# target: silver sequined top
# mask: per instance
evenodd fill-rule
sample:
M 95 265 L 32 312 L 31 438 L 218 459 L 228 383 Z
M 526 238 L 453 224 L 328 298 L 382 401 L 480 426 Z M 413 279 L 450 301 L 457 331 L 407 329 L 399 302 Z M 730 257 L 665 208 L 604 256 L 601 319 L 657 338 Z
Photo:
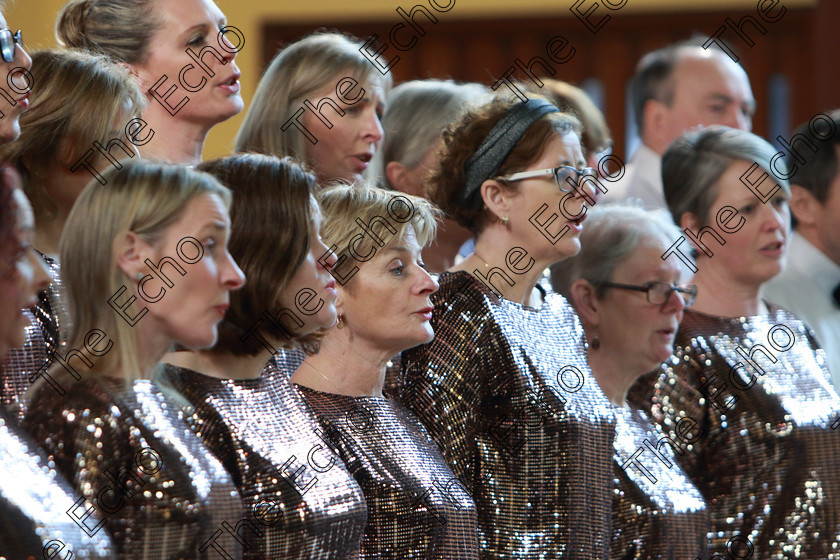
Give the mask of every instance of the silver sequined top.
M 330 448 L 330 442 L 325 440 L 311 411 L 286 378 L 263 377 L 249 380 L 225 380 L 207 376 L 188 369 L 166 365 L 162 377 L 195 407 L 195 412 L 187 421 L 231 474 L 244 501 L 249 519 L 257 531 L 247 531 L 246 559 L 333 560 L 358 558 L 360 543 L 367 519 L 367 508 L 361 489 Z
M 473 501 L 451 471 L 421 423 L 400 404 L 385 397 L 356 397 L 322 392 L 297 385 L 317 415 L 324 430 L 349 470 L 362 487 L 369 509 L 367 526 L 362 543 L 361 559 L 469 560 L 478 558 L 476 511 Z
M 754 559 L 840 559 L 840 433 L 832 429 L 840 413 L 840 398 L 831 384 L 823 355 L 808 328 L 791 313 L 771 305 L 768 315 L 728 318 L 687 310 L 676 338 L 675 360 L 656 375 L 641 379 L 631 391 L 630 400 L 649 411 L 649 416 L 665 433 L 682 442 L 685 453 L 676 457 L 707 501 L 712 521 L 714 551 L 725 555 L 727 542 L 739 535 L 749 540 L 754 549 Z M 679 420 L 688 419 L 702 431 L 680 438 Z
M 470 273 L 457 272 L 440 274 L 440 290 L 432 295 L 434 341 L 403 353 L 400 399 L 425 424 L 453 471 L 474 498 L 478 511 L 481 558 L 566 559 L 608 559 L 611 537 L 612 465 L 615 424 L 613 409 L 589 371 L 582 344 L 583 330 L 576 314 L 562 296 L 547 292 L 540 309 L 532 309 L 499 297 Z
M 613 503 L 613 535 L 611 560 L 687 560 L 697 558 L 708 559 L 709 517 L 704 499 L 674 458 L 682 451 L 678 444 L 669 443 L 641 410 L 616 407 L 615 474 L 615 485 Z M 681 433 L 689 438 L 694 435 L 683 425 Z
M 0 559 L 21 560 L 29 558 L 68 558 L 96 560 L 111 560 L 116 558 L 107 532 L 92 530 L 101 521 L 94 515 L 81 521 L 77 521 L 92 505 L 79 496 L 75 496 L 68 483 L 49 467 L 42 451 L 34 445 L 18 426 L 15 418 L 0 407 Z
M 185 423 L 181 407 L 149 381 L 140 381 L 128 390 L 122 382 L 84 378 L 69 387 L 63 397 L 46 383 L 38 387 L 27 410 L 24 427 L 36 442 L 44 448 L 55 467 L 71 484 L 76 494 L 89 500 L 112 538 L 119 558 L 132 560 L 189 559 L 217 558 L 221 547 L 232 558 L 241 558 L 240 546 L 232 534 L 244 513 L 241 501 L 229 475 Z

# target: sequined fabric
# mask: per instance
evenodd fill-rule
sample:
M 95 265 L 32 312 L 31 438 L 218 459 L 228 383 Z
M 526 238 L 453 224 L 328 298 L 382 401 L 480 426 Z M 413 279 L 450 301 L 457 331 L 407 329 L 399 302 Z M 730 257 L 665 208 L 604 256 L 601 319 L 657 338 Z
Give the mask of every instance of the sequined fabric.
M 321 392 L 297 385 L 308 401 L 348 469 L 362 487 L 368 506 L 368 524 L 363 538 L 361 558 L 382 559 L 468 560 L 478 558 L 476 512 L 474 503 L 449 468 L 421 423 L 401 405 L 385 397 L 354 397 Z
M 665 440 L 642 411 L 625 408 L 616 408 L 616 431 L 614 469 L 616 477 L 613 504 L 613 535 L 611 560 L 687 560 L 697 558 L 707 559 L 709 518 L 703 498 L 675 460 L 674 455 L 679 453 Z
M 26 329 L 24 346 L 10 349 L 0 365 L 0 404 L 17 416 L 18 420 L 22 420 L 25 412 L 23 398 L 26 392 L 31 387 L 30 377 L 43 367 L 47 360 L 47 348 L 42 331 L 33 314 L 30 310 L 24 310 L 23 314 L 30 321 Z
M 840 399 L 831 385 L 822 350 L 818 347 L 810 331 L 793 314 L 772 305 L 767 315 L 736 318 L 717 317 L 687 310 L 676 339 L 675 361 L 658 373 L 641 379 L 633 389 L 629 399 L 650 411 L 649 415 L 673 440 L 682 442 L 685 453 L 676 457 L 707 501 L 711 516 L 714 551 L 725 555 L 727 541 L 739 534 L 751 541 L 755 559 L 840 559 L 840 433 L 830 428 L 840 412 Z M 680 437 L 677 421 L 686 417 L 703 429 L 691 443 Z
M 478 511 L 482 559 L 608 559 L 611 537 L 612 465 L 615 422 L 612 407 L 597 385 L 587 365 L 582 344 L 583 331 L 576 314 L 563 297 L 549 292 L 538 310 L 499 298 L 469 272 L 441 273 L 439 291 L 433 295 L 435 341 L 403 353 L 403 374 L 400 397 L 404 405 L 420 417 L 454 472 L 474 498 Z
M 43 253 L 37 252 L 45 264 L 50 277 L 50 286 L 38 293 L 38 303 L 32 310 L 35 318 L 41 329 L 47 348 L 48 355 L 52 355 L 61 346 L 61 331 L 63 322 L 64 310 L 61 295 L 62 285 L 59 262 Z
M 41 450 L 35 446 L 18 426 L 15 418 L 0 407 L 0 507 L 0 559 L 19 560 L 30 558 L 68 558 L 96 560 L 113 560 L 111 543 L 106 531 L 100 531 L 91 535 L 68 516 L 67 511 L 72 510 L 77 499 L 70 487 L 55 471 L 49 468 Z M 95 516 L 87 520 L 90 526 L 94 526 L 99 522 Z M 90 508 L 88 504 L 78 506 L 82 509 Z
M 38 252 L 45 264 L 51 281 L 47 289 L 38 292 L 38 303 L 30 310 L 25 310 L 24 314 L 29 321 L 26 331 L 25 342 L 22 347 L 11 349 L 0 364 L 0 404 L 4 405 L 22 420 L 25 413 L 23 396 L 31 385 L 30 378 L 44 366 L 49 358 L 60 346 L 60 314 L 61 306 L 59 294 L 61 287 L 58 261 Z
M 215 546 L 223 547 L 231 558 L 241 558 L 241 550 L 235 538 L 221 524 L 241 519 L 244 513 L 241 501 L 228 474 L 185 424 L 180 406 L 149 381 L 140 381 L 127 390 L 123 382 L 83 379 L 68 388 L 63 397 L 46 383 L 36 390 L 25 417 L 24 427 L 47 452 L 57 471 L 69 480 L 77 496 L 87 498 L 104 522 L 120 559 L 142 560 L 218 558 Z
M 330 442 L 320 438 L 318 424 L 302 398 L 287 379 L 273 391 L 272 382 L 266 378 L 243 380 L 221 380 L 187 369 L 166 365 L 162 377 L 195 407 L 195 414 L 189 420 L 194 429 L 231 474 L 245 504 L 249 520 L 257 532 L 248 529 L 244 559 L 319 560 L 358 559 L 360 543 L 367 519 L 367 509 L 361 489 L 330 448 Z

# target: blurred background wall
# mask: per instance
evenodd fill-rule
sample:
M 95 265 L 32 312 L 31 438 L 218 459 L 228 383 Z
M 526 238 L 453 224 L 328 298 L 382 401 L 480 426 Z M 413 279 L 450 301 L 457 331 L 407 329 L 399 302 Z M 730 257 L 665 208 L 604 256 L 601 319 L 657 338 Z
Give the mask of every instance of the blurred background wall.
M 747 22 L 743 30 L 755 44 L 751 47 L 730 30 L 723 37 L 735 47 L 749 75 L 758 105 L 753 131 L 769 138 L 784 135 L 794 126 L 827 109 L 840 106 L 840 0 L 608 0 L 485 0 L 437 0 L 438 6 L 453 4 L 449 12 L 432 12 L 439 20 L 434 26 L 417 17 L 426 32 L 410 52 L 397 53 L 392 46 L 384 53 L 387 60 L 399 53 L 400 61 L 391 69 L 396 83 L 411 78 L 448 77 L 491 84 L 519 59 L 526 63 L 537 55 L 546 58 L 546 45 L 554 36 L 564 36 L 575 49 L 575 55 L 565 64 L 554 64 L 555 77 L 584 87 L 605 111 L 615 142 L 614 152 L 624 157 L 627 145 L 625 87 L 638 59 L 647 51 L 698 32 L 710 36 L 730 18 L 734 22 L 751 15 L 766 28 L 764 34 Z M 389 30 L 401 20 L 395 8 L 410 11 L 415 4 L 430 8 L 427 0 L 215 0 L 230 22 L 244 33 L 247 42 L 236 59 L 242 73 L 242 93 L 247 106 L 264 68 L 279 47 L 317 28 L 346 30 L 364 39 L 377 33 L 380 44 L 386 44 Z M 63 0 L 12 0 L 4 13 L 12 30 L 22 29 L 28 50 L 55 45 L 53 26 Z M 212 129 L 203 155 L 205 159 L 228 154 L 244 113 Z M 604 24 L 595 34 L 569 10 L 577 2 L 581 13 L 599 5 L 588 17 L 592 25 Z M 756 6 L 763 6 L 776 15 L 783 7 L 787 12 L 773 24 L 759 19 Z M 520 70 L 513 77 L 527 79 Z M 609 6 L 624 6 L 613 11 Z

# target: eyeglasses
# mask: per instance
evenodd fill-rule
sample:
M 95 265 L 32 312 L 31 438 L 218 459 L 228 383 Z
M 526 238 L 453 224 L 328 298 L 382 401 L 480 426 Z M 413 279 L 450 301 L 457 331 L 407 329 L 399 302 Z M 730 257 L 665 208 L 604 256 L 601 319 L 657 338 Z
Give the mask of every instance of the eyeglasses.
M 6 63 L 10 63 L 14 61 L 15 55 L 15 44 L 20 45 L 21 49 L 24 48 L 20 29 L 13 34 L 9 28 L 0 30 L 0 53 L 3 59 Z
M 580 182 L 583 177 L 593 177 L 597 178 L 597 170 L 590 167 L 580 169 L 570 166 L 558 166 L 560 167 L 537 170 L 520 172 L 504 176 L 496 177 L 496 179 L 508 181 L 517 181 L 552 174 L 557 185 L 562 192 L 571 192 Z
M 666 303 L 670 297 L 671 292 L 677 292 L 682 298 L 686 307 L 690 307 L 696 299 L 697 291 L 697 286 L 692 284 L 685 284 L 679 286 L 660 281 L 654 281 L 641 285 L 632 285 L 608 282 L 601 284 L 605 287 L 617 288 L 642 292 L 646 292 L 648 302 L 655 305 L 662 305 Z

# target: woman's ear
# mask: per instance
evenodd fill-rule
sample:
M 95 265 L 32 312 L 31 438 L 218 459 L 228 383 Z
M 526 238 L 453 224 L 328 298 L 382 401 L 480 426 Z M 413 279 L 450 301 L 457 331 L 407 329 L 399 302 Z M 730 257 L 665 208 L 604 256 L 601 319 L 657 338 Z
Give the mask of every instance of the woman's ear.
M 143 271 L 144 263 L 145 259 L 152 256 L 151 247 L 135 233 L 129 231 L 114 240 L 113 245 L 116 255 L 116 261 L 117 265 L 126 276 L 132 279 L 136 277 L 137 273 Z
M 591 283 L 584 279 L 578 279 L 570 286 L 570 294 L 574 306 L 580 317 L 583 324 L 590 327 L 598 327 L 600 322 L 600 313 L 603 306 L 597 296 L 596 289 Z
M 416 194 L 410 191 L 409 185 L 407 185 L 407 168 L 402 164 L 392 160 L 385 165 L 385 175 L 389 184 L 393 186 L 398 191 L 409 194 Z
M 820 222 L 823 206 L 811 192 L 799 185 L 791 184 L 791 198 L 789 202 L 791 213 L 799 224 L 808 226 L 812 226 Z
M 501 218 L 510 214 L 512 193 L 503 187 L 497 180 L 490 179 L 483 182 L 480 187 L 480 192 L 485 205 L 491 214 L 495 215 L 497 219 L 501 220 Z
M 699 221 L 693 213 L 689 212 L 684 212 L 680 218 L 680 226 L 681 230 L 689 229 L 693 232 L 699 232 L 702 226 L 700 225 Z M 697 246 L 691 236 L 688 236 L 693 249 L 698 252 L 702 252 L 701 248 Z

